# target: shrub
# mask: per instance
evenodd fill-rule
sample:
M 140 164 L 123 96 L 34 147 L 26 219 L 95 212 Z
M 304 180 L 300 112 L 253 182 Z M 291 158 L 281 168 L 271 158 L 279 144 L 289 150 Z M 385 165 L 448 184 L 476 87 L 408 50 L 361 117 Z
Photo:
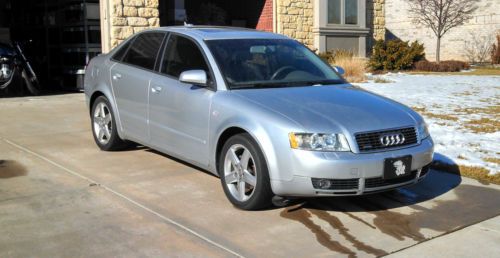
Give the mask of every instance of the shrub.
M 369 65 L 372 70 L 404 70 L 412 68 L 413 64 L 418 61 L 425 59 L 424 46 L 416 41 L 412 42 L 410 45 L 408 41 L 402 41 L 398 39 L 385 41 L 379 40 L 374 44 L 372 56 L 369 61 Z
M 497 44 L 493 44 L 492 46 L 491 53 L 491 60 L 492 64 L 500 64 L 500 34 L 496 36 L 497 42 Z
M 331 65 L 334 66 L 339 66 L 343 68 L 345 72 L 343 76 L 347 81 L 352 82 L 363 82 L 367 80 L 365 75 L 366 69 L 366 61 L 360 58 L 355 57 L 353 52 L 348 50 L 340 49 L 335 49 L 326 52 L 320 53 L 319 56 Z
M 336 59 L 351 59 L 354 57 L 354 53 L 348 50 L 342 49 L 335 49 L 325 52 L 319 54 L 319 56 L 327 62 L 332 65 L 334 64 Z
M 366 62 L 364 59 L 353 57 L 349 57 L 343 56 L 345 57 L 337 57 L 335 62 L 334 65 L 342 67 L 344 69 L 345 73 L 343 76 L 347 81 L 352 83 L 355 82 L 362 82 L 366 81 L 366 74 L 365 76 L 366 68 Z
M 469 64 L 465 62 L 453 60 L 446 61 L 442 61 L 439 63 L 434 62 L 430 62 L 426 60 L 421 60 L 423 61 L 419 61 L 414 64 L 414 69 L 420 71 L 441 72 L 458 72 L 462 70 L 466 70 L 470 68 Z
M 376 78 L 375 76 L 374 83 L 392 83 L 393 81 L 387 79 L 379 76 L 377 76 Z

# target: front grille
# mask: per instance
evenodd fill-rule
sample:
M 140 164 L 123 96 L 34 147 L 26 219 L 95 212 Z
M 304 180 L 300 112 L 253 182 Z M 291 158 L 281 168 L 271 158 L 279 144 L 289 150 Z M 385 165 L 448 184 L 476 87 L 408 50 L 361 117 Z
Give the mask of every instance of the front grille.
M 396 129 L 381 131 L 374 132 L 360 133 L 355 134 L 356 141 L 360 152 L 367 152 L 380 150 L 399 147 L 403 146 L 412 145 L 417 143 L 417 136 L 416 131 L 414 127 L 407 127 L 409 128 Z M 395 134 L 399 134 L 399 133 L 403 134 L 405 139 L 403 143 L 387 146 L 382 145 L 380 138 L 385 135 Z
M 358 189 L 359 178 L 347 179 L 330 179 L 312 178 L 312 183 L 314 188 L 318 189 L 327 190 L 349 190 Z M 321 180 L 326 181 L 325 180 L 329 181 L 330 185 L 330 187 L 328 188 L 324 188 L 320 187 L 320 181 L 323 181 Z
M 385 180 L 382 177 L 370 178 L 365 179 L 365 188 L 373 188 L 387 186 L 401 183 L 413 180 L 416 176 L 417 171 L 415 170 L 416 171 L 411 171 L 411 174 L 407 176 L 403 177 Z

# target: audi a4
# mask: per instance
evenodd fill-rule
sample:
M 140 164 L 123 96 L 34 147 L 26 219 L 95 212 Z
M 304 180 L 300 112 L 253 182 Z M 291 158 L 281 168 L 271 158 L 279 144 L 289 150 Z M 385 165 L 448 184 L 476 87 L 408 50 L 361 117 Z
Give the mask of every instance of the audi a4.
M 411 109 L 397 102 L 347 83 L 342 77 L 343 68 L 330 66 L 302 44 L 283 35 L 244 29 L 194 26 L 179 26 L 147 30 L 133 35 L 108 53 L 93 58 L 86 68 L 84 85 L 94 139 L 99 148 L 106 151 L 123 149 L 131 142 L 138 143 L 195 165 L 220 177 L 222 188 L 230 202 L 238 208 L 250 210 L 269 207 L 274 196 L 287 198 L 301 197 L 361 195 L 384 191 L 416 183 L 425 177 L 433 157 L 433 143 L 423 118 Z

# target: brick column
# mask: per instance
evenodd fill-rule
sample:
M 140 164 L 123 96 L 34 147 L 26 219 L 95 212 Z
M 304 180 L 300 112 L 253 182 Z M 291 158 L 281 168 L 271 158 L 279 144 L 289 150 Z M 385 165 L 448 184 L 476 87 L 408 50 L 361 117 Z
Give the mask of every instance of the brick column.
M 273 32 L 273 15 L 274 17 L 273 8 L 273 0 L 265 0 L 265 4 L 262 11 L 257 24 L 256 29 L 264 31 Z
M 102 49 L 104 53 L 108 52 L 120 43 L 125 39 L 133 34 L 145 29 L 159 26 L 159 21 L 158 0 L 100 0 L 101 16 L 101 35 Z

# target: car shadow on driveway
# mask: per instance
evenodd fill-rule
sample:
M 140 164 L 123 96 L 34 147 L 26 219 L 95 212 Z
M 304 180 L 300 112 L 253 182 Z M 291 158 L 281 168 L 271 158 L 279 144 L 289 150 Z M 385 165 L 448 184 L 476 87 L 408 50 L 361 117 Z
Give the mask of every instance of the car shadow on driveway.
M 164 153 L 160 152 L 156 150 L 141 146 L 137 148 L 144 148 L 145 151 L 159 155 L 174 161 L 189 167 L 193 169 L 195 169 L 208 175 L 213 177 L 218 178 L 217 176 L 210 172 L 194 165 L 179 159 Z
M 483 187 L 476 184 L 462 184 L 462 179 L 460 175 L 431 170 L 425 179 L 416 185 L 387 192 L 363 196 L 323 198 L 296 200 L 280 212 L 281 217 L 301 223 L 313 233 L 319 243 L 333 251 L 355 257 L 359 251 L 377 256 L 385 255 L 387 252 L 360 241 L 340 219 L 346 216 L 361 223 L 366 227 L 380 232 L 397 241 L 402 241 L 410 239 L 418 243 L 445 233 L 456 230 L 499 215 L 500 211 L 500 191 L 492 187 Z M 336 240 L 341 236 L 357 249 L 357 251 Z M 320 225 L 326 222 L 331 227 L 328 231 Z M 332 228 L 338 235 L 330 234 Z

